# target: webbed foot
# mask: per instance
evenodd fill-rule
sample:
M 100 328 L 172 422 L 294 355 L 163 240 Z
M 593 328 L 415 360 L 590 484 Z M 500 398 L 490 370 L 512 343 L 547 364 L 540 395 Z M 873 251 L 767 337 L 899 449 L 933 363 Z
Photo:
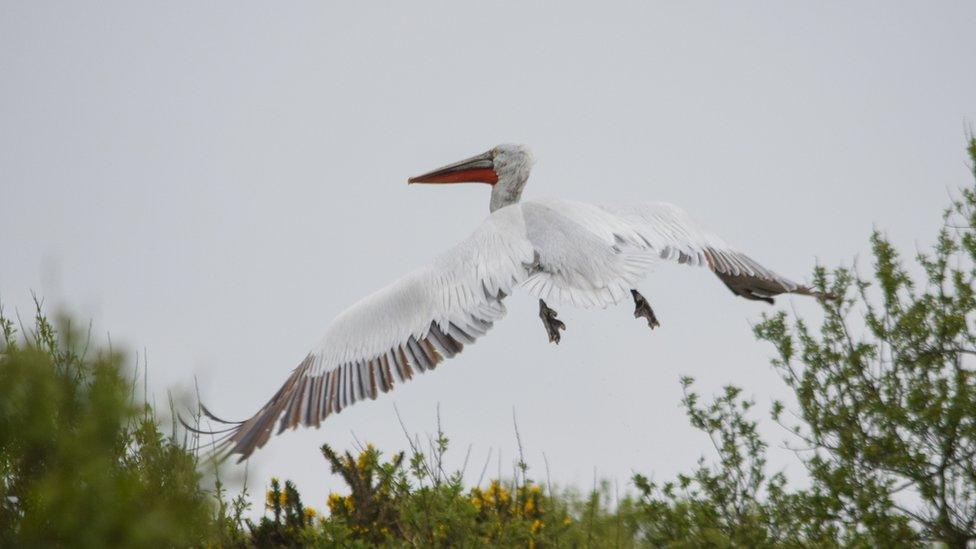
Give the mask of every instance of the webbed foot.
M 549 341 L 558 344 L 561 338 L 560 330 L 565 330 L 566 326 L 563 322 L 557 319 L 557 312 L 547 306 L 541 298 L 539 302 L 540 307 L 539 316 L 542 320 L 548 335 Z
M 634 314 L 635 318 L 640 318 L 642 317 L 646 319 L 650 328 L 653 329 L 660 326 L 655 314 L 644 296 L 637 291 L 637 290 L 631 290 L 635 305 L 635 310 Z

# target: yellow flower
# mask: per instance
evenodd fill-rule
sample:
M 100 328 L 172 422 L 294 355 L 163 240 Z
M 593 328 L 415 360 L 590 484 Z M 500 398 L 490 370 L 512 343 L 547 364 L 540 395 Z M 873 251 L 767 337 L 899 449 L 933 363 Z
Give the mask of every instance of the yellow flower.
M 328 495 L 327 505 L 329 509 L 331 514 L 336 515 L 344 506 L 344 497 L 336 493 L 333 492 Z
M 540 532 L 544 527 L 544 523 L 542 520 L 536 519 L 532 524 L 531 530 L 533 534 L 536 534 Z
M 485 502 L 483 496 L 481 492 L 478 488 L 473 488 L 470 495 L 470 500 L 473 504 L 479 511 L 482 509 Z
M 305 518 L 307 522 L 311 523 L 313 519 L 317 516 L 317 511 L 312 507 L 305 507 L 304 512 Z
M 485 495 L 485 499 L 488 503 L 500 505 L 506 507 L 509 505 L 511 497 L 509 491 L 502 487 L 498 480 L 492 480 Z
M 531 498 L 525 502 L 524 509 L 525 514 L 531 514 L 535 507 L 534 500 Z
M 568 516 L 564 519 L 563 524 L 567 526 L 572 524 L 573 520 Z
M 376 453 L 375 447 L 371 443 L 367 443 L 366 449 L 360 453 L 357 459 L 357 468 L 361 471 L 365 471 L 366 467 L 370 463 L 371 459 Z
M 271 510 L 274 506 L 275 499 L 275 495 L 273 491 L 269 490 L 266 494 L 266 507 Z

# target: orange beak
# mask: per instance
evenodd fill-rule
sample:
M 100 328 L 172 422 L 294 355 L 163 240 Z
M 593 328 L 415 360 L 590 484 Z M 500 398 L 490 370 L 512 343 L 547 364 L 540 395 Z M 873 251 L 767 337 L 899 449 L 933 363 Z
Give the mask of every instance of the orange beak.
M 498 180 L 498 176 L 494 169 L 492 153 L 490 151 L 480 155 L 445 166 L 418 176 L 408 178 L 408 184 L 420 183 L 437 184 L 480 182 L 494 185 Z

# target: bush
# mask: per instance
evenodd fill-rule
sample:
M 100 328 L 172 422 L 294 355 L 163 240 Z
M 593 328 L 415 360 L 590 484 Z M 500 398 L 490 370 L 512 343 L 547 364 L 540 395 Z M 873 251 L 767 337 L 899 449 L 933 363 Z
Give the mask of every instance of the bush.
M 87 341 L 79 338 L 65 322 L 59 331 L 42 314 L 39 304 L 33 332 L 18 339 L 13 323 L 0 312 L 3 340 L 0 354 L 0 546 L 155 546 L 194 545 L 207 537 L 211 524 L 211 497 L 199 487 L 201 479 L 194 456 L 162 432 L 151 409 L 133 402 L 133 380 L 124 372 L 120 355 L 104 350 L 87 351 Z
M 800 424 L 788 425 L 809 450 L 803 454 L 806 467 L 821 493 L 821 513 L 852 525 L 852 539 L 865 538 L 876 544 L 889 544 L 908 539 L 940 540 L 950 547 L 963 548 L 976 539 L 976 364 L 973 359 L 976 354 L 976 184 L 962 192 L 943 213 L 944 222 L 932 250 L 914 255 L 920 277 L 914 277 L 889 240 L 878 230 L 872 235 L 873 279 L 864 278 L 853 268 L 817 269 L 814 274 L 817 287 L 845 297 L 841 301 L 824 304 L 825 321 L 815 330 L 802 318 L 788 319 L 784 312 L 768 316 L 756 328 L 756 335 L 778 349 L 773 364 L 796 395 Z M 976 139 L 970 138 L 968 149 L 976 179 Z M 784 408 L 780 404 L 775 410 L 777 419 Z

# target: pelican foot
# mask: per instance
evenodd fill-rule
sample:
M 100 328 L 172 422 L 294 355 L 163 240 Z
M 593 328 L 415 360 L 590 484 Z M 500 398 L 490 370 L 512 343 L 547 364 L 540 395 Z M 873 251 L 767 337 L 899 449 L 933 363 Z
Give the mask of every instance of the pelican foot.
M 637 291 L 637 290 L 631 290 L 635 305 L 635 310 L 634 314 L 635 318 L 640 318 L 642 317 L 646 319 L 650 328 L 653 329 L 660 326 L 655 314 L 644 296 Z
M 557 312 L 547 306 L 541 298 L 539 301 L 540 306 L 539 315 L 548 334 L 549 341 L 553 343 L 558 344 L 561 338 L 560 330 L 565 330 L 566 326 L 563 322 L 557 319 Z

